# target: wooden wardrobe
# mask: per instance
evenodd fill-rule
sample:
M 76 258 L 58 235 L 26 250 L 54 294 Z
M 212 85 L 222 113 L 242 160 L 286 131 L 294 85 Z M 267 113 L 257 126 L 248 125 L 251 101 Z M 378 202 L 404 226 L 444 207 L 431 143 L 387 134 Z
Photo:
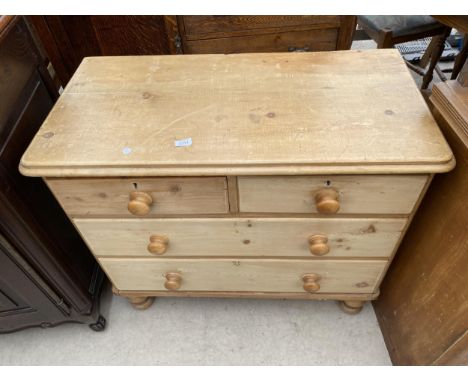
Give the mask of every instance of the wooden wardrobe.
M 99 311 L 99 297 L 103 275 L 89 251 L 42 180 L 23 177 L 18 170 L 19 160 L 58 97 L 57 90 L 44 65 L 45 59 L 37 45 L 24 18 L 16 16 L 0 16 L 0 23 L 0 133 L 0 334 L 34 326 L 48 327 L 67 322 L 87 323 L 95 330 L 103 330 L 105 322 Z

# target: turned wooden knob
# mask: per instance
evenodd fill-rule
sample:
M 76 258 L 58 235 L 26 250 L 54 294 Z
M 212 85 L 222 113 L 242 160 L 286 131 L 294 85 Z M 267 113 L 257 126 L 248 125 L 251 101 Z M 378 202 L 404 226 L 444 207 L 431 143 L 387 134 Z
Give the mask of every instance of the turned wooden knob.
M 331 188 L 325 188 L 318 191 L 315 195 L 316 208 L 319 213 L 330 214 L 335 213 L 339 210 L 340 206 L 339 199 L 339 195 L 337 191 Z
M 310 246 L 309 247 L 311 254 L 318 256 L 322 256 L 327 254 L 329 252 L 328 239 L 325 235 L 313 235 L 308 238 Z
M 151 235 L 150 238 L 150 242 L 147 247 L 148 251 L 153 254 L 157 255 L 161 255 L 165 253 L 167 249 L 169 241 L 169 240 L 166 236 L 160 235 Z
M 169 290 L 178 290 L 181 286 L 182 281 L 182 277 L 179 273 L 173 272 L 168 272 L 170 273 L 166 273 L 165 278 L 166 276 L 166 282 L 164 283 L 164 287 Z
M 140 191 L 134 191 L 130 193 L 128 205 L 128 211 L 134 215 L 141 216 L 146 215 L 149 213 L 151 205 L 153 204 L 153 200 L 150 194 Z
M 303 284 L 303 289 L 307 292 L 311 293 L 316 292 L 320 289 L 320 286 L 318 282 L 320 280 L 320 276 L 316 274 L 306 274 L 302 276 Z

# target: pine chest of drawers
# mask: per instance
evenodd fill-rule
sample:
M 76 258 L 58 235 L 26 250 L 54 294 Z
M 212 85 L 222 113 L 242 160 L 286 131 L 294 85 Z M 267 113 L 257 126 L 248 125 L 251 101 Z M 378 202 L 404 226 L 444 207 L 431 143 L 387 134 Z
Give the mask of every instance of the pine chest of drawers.
M 114 293 L 127 297 L 137 309 L 150 306 L 154 296 L 203 296 L 326 299 L 339 300 L 344 311 L 358 312 L 364 302 L 378 297 L 379 286 L 402 237 L 434 173 L 449 171 L 456 163 L 397 50 L 313 53 L 116 57 L 85 58 L 23 157 L 19 168 L 24 175 L 43 177 L 114 285 Z

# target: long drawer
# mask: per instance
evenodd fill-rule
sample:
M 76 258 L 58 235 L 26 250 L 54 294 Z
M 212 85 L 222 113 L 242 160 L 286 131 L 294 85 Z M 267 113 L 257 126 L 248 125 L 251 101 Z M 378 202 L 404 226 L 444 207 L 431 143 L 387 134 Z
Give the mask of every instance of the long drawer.
M 184 52 L 192 54 L 203 54 L 222 53 L 226 54 L 237 53 L 262 52 L 287 52 L 291 50 L 322 51 L 331 50 L 335 50 L 338 32 L 338 29 L 312 29 L 310 30 L 290 31 L 238 37 L 202 39 L 198 40 L 189 40 L 184 43 Z
M 100 215 L 132 217 L 137 216 L 156 216 L 166 214 L 202 214 L 227 213 L 229 210 L 226 177 L 158 177 L 156 178 L 101 178 L 47 179 L 47 183 L 68 215 Z M 135 194 L 141 199 L 134 199 L 135 206 L 140 208 L 140 214 L 130 213 L 129 204 Z
M 387 261 L 373 260 L 361 260 L 338 261 L 328 260 L 318 261 L 296 260 L 221 259 L 198 259 L 194 260 L 180 259 L 115 259 L 101 258 L 100 262 L 116 288 L 120 290 L 135 291 L 153 291 L 176 290 L 185 291 L 290 292 L 304 292 L 306 287 L 310 293 L 369 293 L 374 292 Z
M 88 245 L 96 256 L 101 257 L 118 256 L 122 257 L 161 256 L 167 257 L 184 256 L 210 257 L 214 256 L 253 257 L 389 257 L 406 223 L 406 218 L 382 219 L 356 218 L 220 218 L 168 218 L 166 219 L 73 219 Z
M 314 213 L 320 213 L 319 203 L 332 211 L 338 207 L 337 213 L 366 214 L 410 214 L 428 179 L 427 175 L 368 175 L 360 176 L 262 176 L 238 177 L 239 199 L 240 212 Z
M 254 31 L 259 30 L 264 33 L 265 28 L 283 28 L 287 30 L 308 26 L 318 28 L 326 28 L 331 26 L 337 28 L 340 26 L 340 16 L 235 16 L 211 16 L 205 15 L 203 16 L 182 16 L 186 38 L 190 40 L 195 39 L 213 37 L 224 37 L 227 35 L 251 35 Z

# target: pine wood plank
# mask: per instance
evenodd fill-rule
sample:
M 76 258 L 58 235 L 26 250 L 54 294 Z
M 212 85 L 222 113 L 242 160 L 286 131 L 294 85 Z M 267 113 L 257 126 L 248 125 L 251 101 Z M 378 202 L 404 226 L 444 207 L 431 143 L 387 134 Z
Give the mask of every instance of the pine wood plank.
M 188 260 L 184 259 L 117 259 L 99 258 L 100 263 L 117 289 L 132 290 L 164 291 L 165 274 L 169 272 L 178 272 L 182 278 L 180 291 L 202 291 L 271 292 L 304 292 L 302 278 L 304 274 L 314 273 L 320 276 L 320 290 L 315 294 L 326 293 L 373 293 L 376 286 L 376 282 L 387 261 L 371 260 L 364 261 L 356 260 L 343 261 L 271 260 L 236 259 L 221 259 L 217 260 L 205 259 Z
M 147 216 L 157 216 L 165 214 L 196 214 L 225 213 L 229 212 L 227 185 L 225 177 L 206 177 L 192 178 L 163 177 L 159 178 L 104 178 L 100 179 L 88 178 L 75 178 L 71 179 L 55 178 L 45 179 L 48 185 L 68 215 L 99 215 L 135 217 L 127 209 L 130 193 L 134 191 L 143 191 L 152 196 L 153 203 Z
M 189 219 L 169 218 L 160 219 L 74 219 L 74 223 L 95 255 L 99 257 L 157 257 L 147 250 L 151 235 L 165 236 L 169 239 L 168 248 L 162 257 L 221 257 L 298 257 L 319 258 L 310 253 L 308 238 L 312 235 L 322 234 L 328 238 L 329 252 L 322 258 L 337 257 L 389 257 L 406 223 L 406 219 L 376 219 L 360 218 L 331 219 L 309 218 L 226 218 L 222 219 L 210 218 L 193 218 Z
M 332 188 L 339 192 L 340 208 L 336 214 L 347 213 L 378 214 L 410 214 L 428 178 L 428 175 L 370 176 L 354 176 L 288 176 L 238 177 L 239 198 L 240 212 L 317 213 L 316 203 L 314 197 L 317 191 L 328 188 Z
M 105 173 L 115 175 L 199 175 L 251 173 L 273 173 L 296 174 L 320 172 L 431 172 L 448 171 L 454 164 L 451 152 L 401 58 L 396 50 L 371 50 L 331 52 L 169 56 L 111 57 L 86 58 L 82 63 L 22 159 L 21 170 L 26 175 L 94 176 Z M 175 140 L 192 139 L 191 146 L 175 147 Z
M 125 297 L 146 297 L 150 296 L 163 297 L 198 297 L 221 298 L 235 298 L 280 299 L 314 300 L 336 300 L 359 301 L 369 301 L 378 298 L 380 292 L 370 293 L 323 293 L 315 294 L 304 292 L 291 293 L 279 292 L 239 292 L 199 291 L 134 291 L 120 290 L 114 287 L 112 289 L 114 294 Z

